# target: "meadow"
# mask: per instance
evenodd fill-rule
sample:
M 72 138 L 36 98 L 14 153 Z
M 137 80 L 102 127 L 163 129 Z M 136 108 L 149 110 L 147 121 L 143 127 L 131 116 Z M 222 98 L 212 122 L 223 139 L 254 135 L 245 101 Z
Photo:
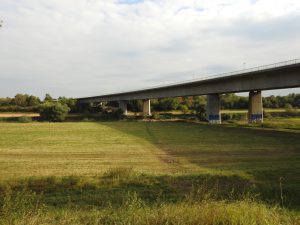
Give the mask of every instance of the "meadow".
M 152 122 L 132 121 L 44 123 L 38 122 L 23 123 L 5 122 L 0 123 L 0 189 L 1 197 L 0 224 L 300 224 L 300 126 L 299 119 L 285 118 L 286 122 L 279 119 L 270 125 L 259 125 L 249 126 L 231 123 L 212 126 L 205 123 L 177 122 Z

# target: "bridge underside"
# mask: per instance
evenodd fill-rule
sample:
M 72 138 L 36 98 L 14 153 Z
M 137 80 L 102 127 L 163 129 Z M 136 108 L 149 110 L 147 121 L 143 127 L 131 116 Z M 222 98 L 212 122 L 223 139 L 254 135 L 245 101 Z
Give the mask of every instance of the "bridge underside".
M 197 81 L 167 86 L 122 93 L 84 98 L 78 99 L 78 103 L 81 104 L 95 102 L 101 102 L 118 101 L 121 108 L 126 115 L 127 113 L 126 101 L 133 100 L 143 100 L 143 109 L 144 115 L 151 115 L 150 99 L 156 99 L 168 97 L 175 97 L 194 96 L 207 95 L 208 102 L 207 109 L 207 119 L 212 123 L 221 123 L 219 95 L 225 93 L 249 92 L 249 110 L 248 114 L 249 122 L 263 122 L 263 113 L 261 91 L 266 90 L 300 87 L 300 63 L 296 64 L 274 68 L 238 74 L 224 77 L 212 78 L 207 80 Z

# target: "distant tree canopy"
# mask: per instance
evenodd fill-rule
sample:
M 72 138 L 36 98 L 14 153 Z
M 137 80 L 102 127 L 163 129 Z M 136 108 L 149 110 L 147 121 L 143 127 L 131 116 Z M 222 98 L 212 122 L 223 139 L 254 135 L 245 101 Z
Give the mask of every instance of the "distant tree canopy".
M 222 109 L 236 109 L 247 108 L 248 106 L 248 97 L 238 96 L 235 94 L 229 93 L 231 94 L 227 94 L 221 95 L 220 100 L 220 104 Z
M 294 93 L 286 96 L 276 96 L 272 95 L 268 97 L 263 98 L 263 103 L 264 107 L 271 108 L 283 108 L 288 104 L 289 104 L 294 108 L 300 108 L 300 94 L 296 94 Z
M 9 112 L 9 111 L 13 112 L 18 111 L 24 112 L 25 111 L 37 111 L 38 109 L 38 107 L 41 103 L 40 99 L 37 97 L 32 95 L 22 94 L 18 94 L 13 98 L 0 98 L 0 111 L 5 111 Z
M 53 98 L 49 95 L 51 94 L 46 94 L 44 100 L 44 102 L 52 102 L 53 100 Z
M 0 112 L 39 112 L 39 108 L 41 104 L 48 102 L 52 103 L 56 101 L 48 94 L 47 93 L 43 101 L 40 100 L 40 98 L 32 95 L 24 94 L 18 94 L 14 96 L 16 97 L 10 98 L 8 97 L 4 98 L 0 98 Z M 74 99 L 63 97 L 59 97 L 57 101 L 64 105 L 68 106 L 71 110 L 72 111 L 76 111 L 76 100 Z

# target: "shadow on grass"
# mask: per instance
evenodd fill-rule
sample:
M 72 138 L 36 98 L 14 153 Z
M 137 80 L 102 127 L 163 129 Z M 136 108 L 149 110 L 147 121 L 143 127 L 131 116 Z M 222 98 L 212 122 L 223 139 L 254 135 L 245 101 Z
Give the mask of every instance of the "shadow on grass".
M 184 201 L 191 201 L 195 202 L 207 199 L 222 200 L 236 200 L 255 195 L 255 190 L 251 183 L 241 177 L 235 176 L 214 176 L 205 174 L 199 175 L 175 176 L 155 176 L 135 173 L 131 168 L 116 168 L 109 171 L 100 177 L 95 177 L 89 181 L 87 178 L 74 176 L 66 177 L 61 177 L 29 178 L 0 186 L 0 192 L 2 197 L 8 189 L 15 193 L 25 190 L 39 194 L 42 194 L 42 202 L 47 205 L 53 207 L 65 207 L 68 205 L 75 205 L 80 208 L 99 207 L 120 207 L 133 193 L 146 203 L 152 204 L 169 203 L 176 203 Z
M 300 192 L 300 156 L 299 152 L 300 140 L 300 134 L 281 131 L 254 129 L 238 127 L 212 126 L 203 124 L 199 125 L 190 123 L 171 122 L 155 123 L 146 122 L 142 123 L 118 122 L 120 123 L 102 123 L 102 124 L 127 134 L 132 135 L 145 140 L 154 145 L 172 157 L 185 159 L 194 165 L 211 169 L 216 169 L 233 173 L 243 172 L 253 179 L 245 177 L 238 179 L 244 179 L 245 182 L 255 184 L 255 189 L 265 201 L 274 201 L 278 202 L 283 201 L 291 207 L 300 208 L 300 197 L 298 193 Z M 228 185 L 233 187 L 238 180 L 231 179 Z M 281 191 L 279 179 L 283 178 L 281 186 Z M 283 200 L 281 197 L 282 190 Z

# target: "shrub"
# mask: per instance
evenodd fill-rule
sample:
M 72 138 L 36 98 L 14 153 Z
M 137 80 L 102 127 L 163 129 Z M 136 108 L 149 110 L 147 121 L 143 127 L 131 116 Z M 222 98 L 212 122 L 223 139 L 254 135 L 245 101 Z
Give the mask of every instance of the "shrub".
M 70 110 L 70 108 L 69 107 L 58 102 L 55 103 L 51 102 L 46 102 L 40 106 L 40 110 L 39 110 L 41 118 L 44 120 L 54 122 L 59 122 L 64 121 Z
M 181 110 L 183 114 L 187 114 L 189 111 L 189 109 L 187 105 L 180 105 L 180 110 Z
M 32 122 L 32 118 L 31 117 L 23 116 L 18 118 L 18 122 L 23 123 L 27 123 Z
M 263 117 L 266 118 L 272 118 L 272 117 L 271 113 L 268 112 L 264 110 L 263 113 Z
M 221 115 L 222 121 L 226 121 L 232 119 L 232 115 L 227 113 L 222 113 Z
M 160 118 L 158 113 L 154 112 L 152 112 L 152 114 L 151 118 L 154 119 L 159 119 Z

